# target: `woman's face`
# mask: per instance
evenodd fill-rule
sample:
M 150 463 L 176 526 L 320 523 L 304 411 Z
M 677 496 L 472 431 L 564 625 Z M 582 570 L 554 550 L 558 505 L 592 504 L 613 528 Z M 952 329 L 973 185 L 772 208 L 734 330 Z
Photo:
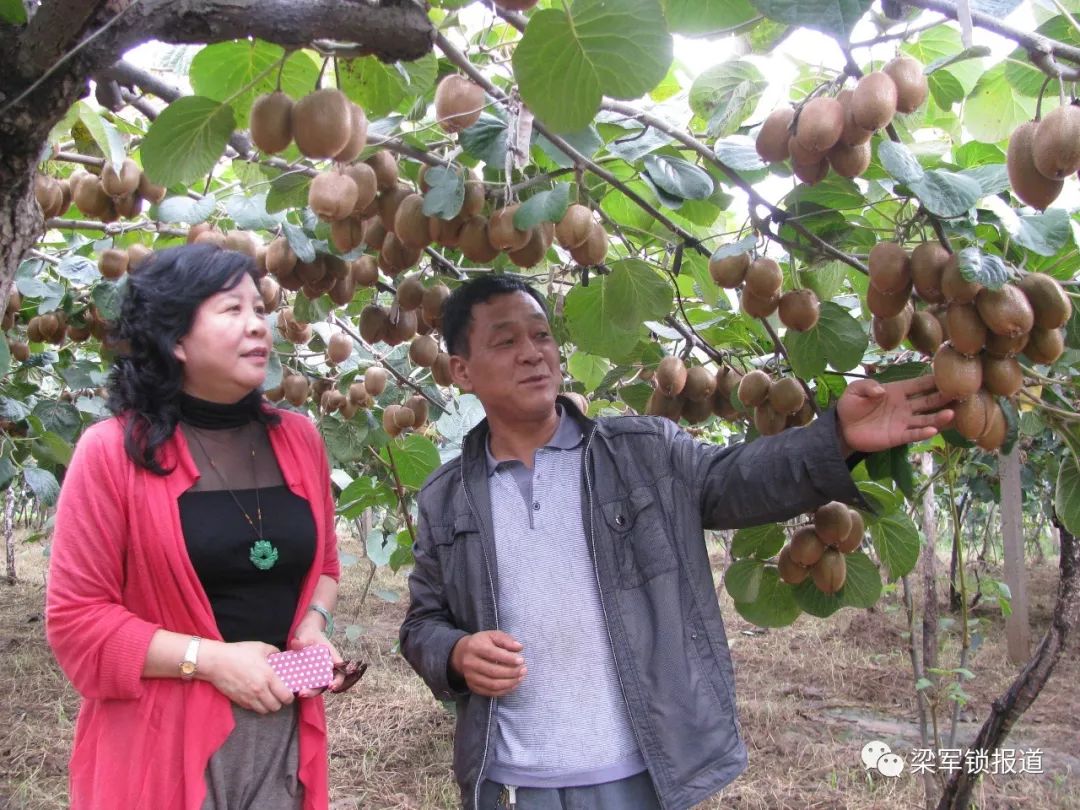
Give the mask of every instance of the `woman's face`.
M 226 403 L 237 402 L 251 391 L 261 386 L 265 378 L 271 345 L 270 332 L 264 319 L 265 309 L 261 296 L 252 278 L 245 274 L 241 282 L 232 289 L 219 292 L 206 299 L 197 309 L 190 331 L 178 341 L 173 353 L 183 365 L 183 390 L 190 395 L 210 401 Z

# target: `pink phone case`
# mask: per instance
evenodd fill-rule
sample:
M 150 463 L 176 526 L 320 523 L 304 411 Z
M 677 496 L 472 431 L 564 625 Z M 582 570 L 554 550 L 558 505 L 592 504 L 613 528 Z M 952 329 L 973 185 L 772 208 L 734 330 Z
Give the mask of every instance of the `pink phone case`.
M 321 689 L 330 685 L 334 679 L 333 664 L 329 648 L 322 645 L 312 645 L 300 650 L 292 650 L 271 654 L 268 658 L 268 662 L 286 686 L 295 693 L 305 689 Z

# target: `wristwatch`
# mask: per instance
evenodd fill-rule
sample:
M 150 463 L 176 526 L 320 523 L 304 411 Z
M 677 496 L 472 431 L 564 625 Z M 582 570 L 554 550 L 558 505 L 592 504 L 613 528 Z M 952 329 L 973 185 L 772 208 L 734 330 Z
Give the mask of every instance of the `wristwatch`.
M 201 639 L 199 637 L 193 636 L 190 640 L 183 659 L 179 664 L 180 677 L 184 680 L 192 680 L 197 672 L 197 657 Z
M 325 624 L 324 634 L 328 639 L 332 636 L 334 628 L 334 622 L 332 614 L 325 608 L 320 605 L 312 604 L 309 609 L 316 612 L 323 617 Z

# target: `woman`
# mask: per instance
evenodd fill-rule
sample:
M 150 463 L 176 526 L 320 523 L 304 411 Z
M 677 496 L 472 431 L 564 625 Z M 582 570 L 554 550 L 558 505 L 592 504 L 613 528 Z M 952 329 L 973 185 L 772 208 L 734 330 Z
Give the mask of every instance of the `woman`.
M 328 806 L 326 734 L 322 698 L 303 691 L 296 701 L 266 660 L 279 649 L 329 645 L 336 665 L 342 661 L 327 639 L 339 571 L 327 459 L 321 438 L 305 416 L 269 407 L 260 394 L 272 345 L 254 263 L 241 253 L 195 244 L 155 253 L 130 276 L 115 336 L 123 349 L 110 376 L 108 405 L 114 417 L 88 429 L 77 446 L 59 499 L 52 546 L 47 601 L 47 636 L 61 666 L 82 696 L 70 767 L 71 806 L 75 810 L 119 808 L 165 810 L 315 810 Z

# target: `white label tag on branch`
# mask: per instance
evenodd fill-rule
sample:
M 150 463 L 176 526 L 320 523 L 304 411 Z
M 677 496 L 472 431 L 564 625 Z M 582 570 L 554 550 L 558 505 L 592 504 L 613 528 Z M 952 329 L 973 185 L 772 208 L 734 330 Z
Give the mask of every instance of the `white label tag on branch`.
M 963 47 L 966 49 L 973 47 L 973 23 L 969 0 L 957 0 L 957 17 L 961 30 L 961 36 Z
M 522 104 L 518 109 L 518 113 L 514 135 L 514 141 L 512 149 L 515 168 L 521 169 L 528 165 L 534 116 L 528 108 Z

